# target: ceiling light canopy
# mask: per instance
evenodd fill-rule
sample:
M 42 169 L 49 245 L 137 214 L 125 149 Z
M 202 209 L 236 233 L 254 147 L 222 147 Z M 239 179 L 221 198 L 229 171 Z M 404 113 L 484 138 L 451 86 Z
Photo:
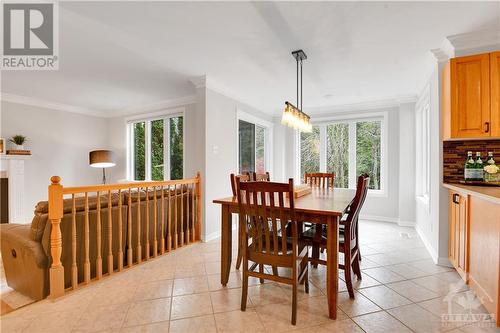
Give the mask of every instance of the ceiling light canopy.
M 292 51 L 292 56 L 295 58 L 297 66 L 297 106 L 294 105 L 287 101 L 285 103 L 285 108 L 283 112 L 282 119 L 282 124 L 299 130 L 303 132 L 312 132 L 312 126 L 310 122 L 310 116 L 302 111 L 302 100 L 303 102 L 302 93 L 303 89 L 302 80 L 302 61 L 308 58 L 303 50 Z M 300 105 L 299 102 L 299 73 L 300 75 Z M 299 71 L 299 64 L 300 66 L 300 74 Z

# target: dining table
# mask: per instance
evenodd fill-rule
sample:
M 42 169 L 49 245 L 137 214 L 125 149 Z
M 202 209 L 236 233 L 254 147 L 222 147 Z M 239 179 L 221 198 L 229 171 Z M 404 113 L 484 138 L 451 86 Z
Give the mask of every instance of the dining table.
M 346 189 L 338 189 L 313 187 L 310 193 L 294 199 L 294 203 L 296 218 L 297 222 L 304 222 L 327 225 L 327 249 L 326 280 L 328 307 L 328 311 L 330 319 L 337 319 L 337 313 L 338 278 L 339 252 L 339 222 L 355 195 L 354 191 Z M 221 204 L 221 285 L 226 286 L 229 280 L 232 256 L 232 214 L 239 214 L 239 206 L 236 196 L 219 199 L 213 200 L 213 204 Z M 288 201 L 284 206 L 289 207 Z

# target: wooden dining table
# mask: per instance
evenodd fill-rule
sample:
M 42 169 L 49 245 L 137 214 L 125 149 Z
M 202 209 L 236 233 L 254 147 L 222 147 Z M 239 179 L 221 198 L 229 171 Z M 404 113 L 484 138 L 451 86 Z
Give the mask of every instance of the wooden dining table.
M 327 228 L 327 268 L 326 272 L 327 276 L 326 281 L 329 317 L 333 319 L 337 318 L 338 271 L 338 259 L 339 221 L 356 193 L 345 189 L 313 188 L 311 193 L 295 199 L 295 206 L 296 218 L 298 222 L 307 222 L 319 224 L 326 224 Z M 222 224 L 221 229 L 221 285 L 226 286 L 229 280 L 232 256 L 232 213 L 240 213 L 236 196 L 213 200 L 213 203 L 221 205 L 222 214 L 221 215 Z

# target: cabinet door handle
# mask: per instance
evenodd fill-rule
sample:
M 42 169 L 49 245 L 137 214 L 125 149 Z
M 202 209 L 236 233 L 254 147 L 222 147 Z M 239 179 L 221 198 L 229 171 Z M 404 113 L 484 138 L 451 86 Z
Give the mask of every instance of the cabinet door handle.
M 455 194 L 457 193 L 453 194 L 453 203 L 457 204 L 461 203 L 459 201 L 459 196 L 460 198 L 459 194 Z
M 489 122 L 485 122 L 485 133 L 488 133 L 490 130 L 490 124 Z

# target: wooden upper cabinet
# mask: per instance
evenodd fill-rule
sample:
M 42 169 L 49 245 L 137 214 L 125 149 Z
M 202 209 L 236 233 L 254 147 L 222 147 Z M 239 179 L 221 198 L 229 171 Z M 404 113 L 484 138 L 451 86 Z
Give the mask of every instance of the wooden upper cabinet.
M 490 54 L 477 55 L 450 59 L 450 68 L 451 138 L 467 138 L 490 137 L 492 124 L 491 121 L 490 96 Z
M 490 53 L 490 80 L 491 110 L 491 136 L 496 137 L 500 137 L 500 52 L 496 52 Z

